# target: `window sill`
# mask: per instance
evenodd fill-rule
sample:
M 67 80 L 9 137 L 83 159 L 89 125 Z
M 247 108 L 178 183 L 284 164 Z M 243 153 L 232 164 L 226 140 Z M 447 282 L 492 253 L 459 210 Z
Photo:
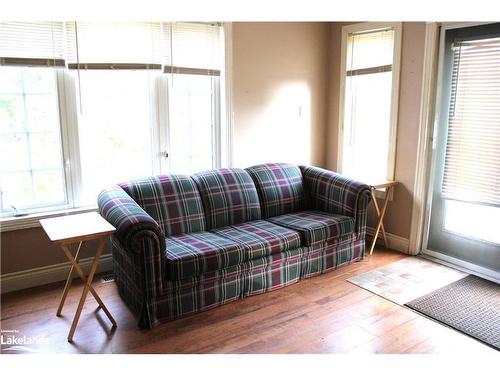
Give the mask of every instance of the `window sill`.
M 0 219 L 0 232 L 5 232 L 18 230 L 31 228 L 40 227 L 40 223 L 39 220 L 53 217 L 71 215 L 82 213 L 91 212 L 97 212 L 97 206 L 90 206 L 88 207 L 84 207 L 72 209 L 59 210 L 55 211 L 38 213 L 30 214 L 25 216 L 19 217 L 9 217 Z

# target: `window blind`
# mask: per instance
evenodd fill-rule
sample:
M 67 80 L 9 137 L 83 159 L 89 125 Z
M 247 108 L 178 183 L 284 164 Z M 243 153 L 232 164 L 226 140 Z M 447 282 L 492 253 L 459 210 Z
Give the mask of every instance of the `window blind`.
M 216 23 L 158 22 L 0 22 L 0 64 L 11 65 L 67 66 L 76 69 L 163 69 L 168 73 L 219 75 L 222 62 L 222 54 L 221 25 Z
M 64 22 L 0 22 L 0 65 L 7 65 L 42 66 L 65 66 L 64 28 Z
M 220 68 L 222 60 L 221 25 L 214 23 L 204 23 L 168 22 L 162 24 L 164 38 L 163 39 L 164 48 L 163 46 L 165 71 L 182 72 L 182 70 L 192 74 L 198 69 L 204 70 L 204 74 L 217 74 Z
M 453 60 L 448 121 L 448 132 L 442 188 L 442 193 L 445 198 L 500 207 L 500 37 L 490 37 L 486 39 L 466 40 L 458 40 L 453 43 Z
M 367 74 L 380 71 L 390 71 L 392 66 L 393 60 L 394 29 L 387 29 L 385 30 L 357 33 L 353 33 L 348 36 L 347 51 L 347 56 L 346 66 L 348 75 Z
M 67 59 L 69 68 L 94 69 L 161 69 L 162 62 L 164 56 L 161 29 L 161 23 L 157 22 L 66 22 L 66 35 Z

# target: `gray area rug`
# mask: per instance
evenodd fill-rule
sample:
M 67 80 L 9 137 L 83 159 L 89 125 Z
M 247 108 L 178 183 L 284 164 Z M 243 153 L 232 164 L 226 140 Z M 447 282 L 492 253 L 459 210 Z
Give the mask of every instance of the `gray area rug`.
M 405 305 L 430 318 L 456 329 L 493 347 L 500 351 L 500 285 L 469 274 L 468 276 L 405 304 Z

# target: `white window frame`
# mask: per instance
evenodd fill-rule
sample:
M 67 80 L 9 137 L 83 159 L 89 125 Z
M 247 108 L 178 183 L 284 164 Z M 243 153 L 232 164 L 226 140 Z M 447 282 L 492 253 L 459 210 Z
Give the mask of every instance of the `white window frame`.
M 96 210 L 96 206 L 82 206 L 79 199 L 82 185 L 81 180 L 79 144 L 78 119 L 77 111 L 76 90 L 74 81 L 66 69 L 62 69 L 54 68 L 56 77 L 56 84 L 58 107 L 58 122 L 61 145 L 61 150 L 64 184 L 64 190 L 66 202 L 62 204 L 45 205 L 38 207 L 29 208 L 29 214 L 22 214 L 19 216 L 3 216 L 0 220 L 0 232 L 12 230 L 29 228 L 37 225 L 40 218 L 51 217 L 70 213 L 87 212 Z M 36 220 L 35 224 L 32 220 Z
M 156 122 L 156 126 L 153 130 L 155 145 L 156 149 L 155 153 L 159 158 L 157 174 L 164 174 L 173 173 L 171 169 L 170 120 L 169 105 L 170 85 L 171 79 L 175 80 L 176 73 L 165 73 L 155 81 L 155 99 L 154 118 Z M 213 168 L 219 168 L 223 166 L 221 154 L 224 142 L 222 131 L 223 126 L 222 122 L 221 109 L 223 103 L 221 103 L 221 76 L 213 76 L 212 101 L 213 114 L 212 121 L 214 125 L 212 129 L 212 140 L 214 148 L 212 158 L 212 164 Z M 223 74 L 221 69 L 221 75 Z
M 42 210 L 37 210 L 20 217 L 9 216 L 0 218 L 0 232 L 39 227 L 39 219 L 97 211 L 97 206 L 82 206 L 80 200 L 82 184 L 81 178 L 78 121 L 78 103 L 76 85 L 73 78 L 66 69 L 56 70 L 60 129 L 63 164 L 65 176 L 65 189 L 67 204 L 47 207 Z M 219 77 L 215 81 L 215 96 L 211 99 L 218 104 L 214 107 L 215 125 L 213 131 L 215 146 L 213 161 L 214 167 L 230 167 L 232 163 L 232 126 L 233 122 L 232 103 L 232 23 L 222 23 L 222 38 L 224 42 L 224 60 Z M 169 152 L 168 128 L 169 124 L 167 75 L 162 75 L 153 86 L 154 95 L 152 119 L 155 123 L 152 130 L 153 141 L 152 145 L 154 174 L 170 173 L 169 159 L 163 156 L 163 152 Z
M 213 115 L 212 122 L 214 125 L 212 131 L 212 142 L 215 147 L 213 151 L 212 160 L 212 164 L 217 168 L 221 168 L 221 149 L 222 145 L 221 130 L 221 97 L 220 92 L 221 88 L 220 83 L 220 76 L 218 77 L 213 77 L 213 81 L 212 100 Z
M 72 183 L 68 173 L 68 155 L 67 138 L 66 107 L 66 99 L 64 91 L 63 71 L 57 68 L 46 68 L 49 69 L 53 69 L 56 82 L 56 91 L 58 108 L 57 119 L 59 131 L 63 175 L 63 186 L 65 202 L 50 204 L 40 204 L 29 207 L 30 214 L 37 214 L 50 211 L 65 210 L 74 207 L 71 185 Z M 23 219 L 28 215 L 21 213 L 17 216 L 12 216 L 5 213 L 7 212 L 0 212 L 0 223 L 3 223 L 4 219 Z M 22 208 L 19 210 L 23 211 L 26 210 Z
M 157 126 L 153 126 L 153 151 L 156 152 L 157 157 L 155 158 L 155 171 L 159 173 L 170 170 L 170 164 L 169 151 L 170 147 L 169 138 L 169 108 L 168 104 L 169 100 L 168 79 L 167 74 L 163 74 L 156 78 L 155 87 L 156 93 L 155 97 L 155 108 L 154 115 Z
M 223 42 L 224 50 L 224 63 L 222 67 L 219 83 L 224 92 L 220 97 L 220 137 L 221 141 L 220 148 L 220 167 L 233 167 L 233 118 L 234 116 L 232 108 L 232 81 L 233 83 L 232 74 L 233 69 L 232 62 L 233 51 L 232 47 L 233 35 L 231 22 L 224 22 L 222 25 L 222 30 L 221 41 Z
M 59 104 L 61 136 L 61 140 L 63 151 L 63 159 L 65 175 L 66 188 L 66 192 L 68 199 L 68 209 L 80 206 L 79 201 L 81 185 L 79 142 L 77 107 L 76 90 L 74 81 L 66 70 L 57 71 Z
M 402 26 L 402 22 L 363 22 L 342 27 L 341 46 L 340 85 L 339 105 L 338 138 L 337 169 L 339 173 L 343 173 L 343 154 L 344 132 L 344 115 L 345 91 L 347 72 L 346 68 L 347 56 L 347 40 L 349 34 L 359 32 L 372 32 L 384 30 L 390 28 L 394 29 L 394 42 L 392 68 L 392 82 L 391 105 L 389 143 L 388 164 L 388 171 L 386 179 L 393 180 L 395 173 L 395 164 L 398 116 L 399 98 L 399 89 L 401 58 Z

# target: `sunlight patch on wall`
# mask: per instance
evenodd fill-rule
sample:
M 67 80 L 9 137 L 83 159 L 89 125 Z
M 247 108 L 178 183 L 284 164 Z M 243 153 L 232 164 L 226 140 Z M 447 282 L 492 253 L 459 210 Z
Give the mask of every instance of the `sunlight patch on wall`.
M 263 108 L 253 116 L 247 124 L 235 124 L 238 128 L 238 137 L 235 141 L 234 148 L 234 163 L 236 167 L 246 167 L 251 165 L 269 162 L 285 162 L 295 164 L 309 164 L 311 160 L 311 135 L 312 131 L 311 104 L 311 90 L 308 84 L 304 82 L 283 83 L 270 93 Z

